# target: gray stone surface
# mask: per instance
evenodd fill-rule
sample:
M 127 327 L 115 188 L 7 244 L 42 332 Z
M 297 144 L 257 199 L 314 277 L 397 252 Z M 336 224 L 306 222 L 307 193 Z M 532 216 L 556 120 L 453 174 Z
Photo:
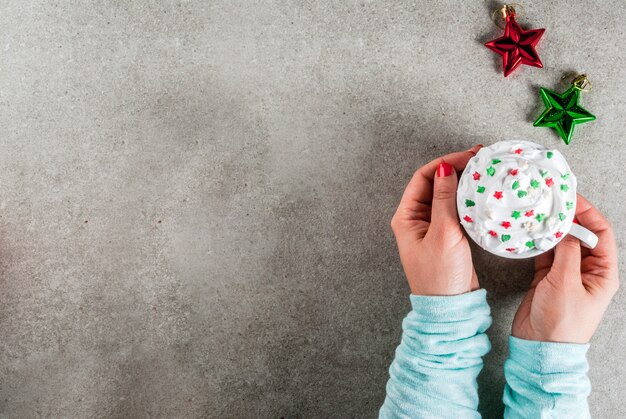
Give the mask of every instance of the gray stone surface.
M 626 11 L 611 0 L 574 4 L 565 0 L 527 4 L 522 26 L 547 28 L 539 50 L 546 68 L 525 68 L 504 80 L 498 57 L 481 45 L 500 32 L 489 19 L 492 2 L 416 1 L 30 1 L 4 0 L 0 12 L 0 417 L 374 417 L 383 399 L 388 366 L 400 336 L 400 321 L 408 309 L 408 291 L 388 224 L 403 189 L 415 168 L 443 153 L 517 136 L 563 150 L 580 180 L 580 190 L 613 221 L 619 240 L 622 277 L 626 236 L 623 169 L 626 98 Z M 476 250 L 474 256 L 482 285 L 488 289 L 496 324 L 489 331 L 494 346 L 480 379 L 481 410 L 488 418 L 501 416 L 502 369 L 511 317 L 530 279 L 531 262 L 505 261 Z M 594 389 L 590 401 L 595 418 L 626 417 L 624 294 L 621 290 L 592 342 L 590 374 Z M 595 88 L 581 100 L 599 119 L 578 128 L 573 144 L 566 148 L 551 130 L 531 127 L 541 108 L 537 86 L 555 87 L 566 71 L 587 71 Z

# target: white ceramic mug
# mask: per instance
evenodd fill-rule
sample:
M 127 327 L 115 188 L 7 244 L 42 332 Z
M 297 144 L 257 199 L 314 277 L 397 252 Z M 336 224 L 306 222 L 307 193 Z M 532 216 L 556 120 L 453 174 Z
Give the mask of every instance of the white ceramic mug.
M 576 178 L 561 153 L 528 141 L 506 140 L 483 148 L 470 160 L 459 181 L 457 193 L 457 208 L 461 222 L 470 237 L 485 250 L 500 256 L 514 259 L 533 257 L 551 249 L 567 234 L 577 237 L 585 247 L 594 248 L 599 240 L 595 234 L 574 222 L 576 203 Z

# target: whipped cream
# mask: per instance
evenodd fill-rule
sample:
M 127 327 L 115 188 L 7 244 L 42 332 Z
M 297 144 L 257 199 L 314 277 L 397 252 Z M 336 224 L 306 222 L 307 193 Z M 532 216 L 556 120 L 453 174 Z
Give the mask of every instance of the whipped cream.
M 527 141 L 501 141 L 482 149 L 470 160 L 459 181 L 457 196 L 457 207 L 461 222 L 470 237 L 485 250 L 500 256 L 511 258 L 524 258 L 538 255 L 554 247 L 570 230 L 575 213 L 576 201 L 576 179 L 561 153 Z

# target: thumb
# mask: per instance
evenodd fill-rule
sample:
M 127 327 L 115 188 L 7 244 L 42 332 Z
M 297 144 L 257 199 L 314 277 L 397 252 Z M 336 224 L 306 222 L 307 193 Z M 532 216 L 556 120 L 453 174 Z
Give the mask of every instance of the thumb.
M 434 180 L 434 185 L 432 207 L 431 223 L 434 227 L 439 228 L 447 226 L 451 223 L 458 224 L 458 220 L 456 202 L 457 185 L 458 181 L 456 172 L 453 166 L 443 161 L 438 167 Z
M 578 239 L 568 234 L 555 248 L 553 264 L 550 272 L 556 275 L 564 281 L 573 281 L 580 282 L 581 251 L 580 242 Z

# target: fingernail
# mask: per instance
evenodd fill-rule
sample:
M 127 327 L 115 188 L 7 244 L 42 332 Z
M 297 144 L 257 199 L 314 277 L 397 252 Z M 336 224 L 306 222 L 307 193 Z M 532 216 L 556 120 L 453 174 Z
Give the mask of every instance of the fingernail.
M 449 164 L 445 162 L 443 162 L 438 166 L 437 173 L 438 177 L 447 177 L 451 175 L 453 170 L 453 167 Z

